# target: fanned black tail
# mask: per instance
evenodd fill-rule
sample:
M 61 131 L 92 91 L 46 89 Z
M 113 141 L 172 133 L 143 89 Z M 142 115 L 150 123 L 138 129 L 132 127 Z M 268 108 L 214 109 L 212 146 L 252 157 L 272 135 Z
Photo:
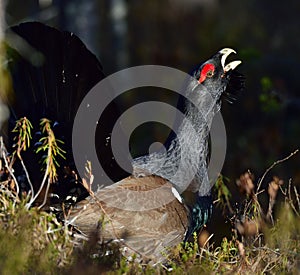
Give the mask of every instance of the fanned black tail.
M 72 128 L 75 115 L 82 100 L 92 87 L 105 77 L 100 63 L 94 54 L 90 52 L 77 36 L 69 32 L 63 32 L 38 22 L 28 22 L 10 28 L 7 34 L 8 42 L 7 53 L 8 67 L 12 77 L 14 96 L 8 99 L 8 104 L 11 112 L 8 135 L 15 125 L 15 121 L 19 118 L 26 116 L 32 123 L 36 132 L 39 130 L 39 122 L 41 118 L 47 118 L 57 125 L 55 130 L 56 136 L 64 141 L 64 148 L 67 152 L 67 159 L 64 165 L 72 167 L 73 163 L 71 146 Z M 114 121 L 120 116 L 116 105 L 110 104 L 109 109 L 102 116 L 101 130 L 97 132 L 97 148 L 99 152 L 100 161 L 105 170 L 114 181 L 124 177 L 124 172 L 114 161 L 111 146 L 107 146 L 107 138 L 111 132 Z M 31 176 L 38 181 L 41 177 L 39 170 L 33 163 L 37 157 L 32 152 L 29 153 Z M 57 181 L 62 181 L 63 175 Z
M 42 117 L 46 117 L 59 123 L 70 129 L 80 102 L 91 88 L 104 77 L 101 64 L 97 59 L 85 46 L 76 35 L 69 32 L 62 32 L 38 22 L 24 23 L 10 28 L 9 37 L 10 46 L 9 53 L 9 67 L 12 74 L 15 96 L 15 100 L 10 106 L 15 118 L 26 116 L 34 123 Z

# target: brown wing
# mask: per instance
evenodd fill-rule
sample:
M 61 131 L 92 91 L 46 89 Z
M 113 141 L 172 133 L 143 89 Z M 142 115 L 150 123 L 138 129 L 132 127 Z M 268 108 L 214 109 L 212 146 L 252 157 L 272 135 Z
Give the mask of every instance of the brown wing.
M 158 259 L 162 259 L 161 253 L 165 247 L 171 247 L 181 242 L 187 229 L 188 220 L 186 207 L 175 197 L 173 187 L 168 181 L 156 176 L 148 176 L 140 178 L 129 177 L 109 187 L 102 189 L 95 193 L 96 201 L 90 197 L 86 200 L 81 202 L 71 211 L 69 219 L 77 228 L 88 235 L 96 230 L 101 231 L 101 235 L 105 240 L 118 239 L 124 240 L 125 245 L 145 257 Z M 100 222 L 104 216 L 104 224 Z

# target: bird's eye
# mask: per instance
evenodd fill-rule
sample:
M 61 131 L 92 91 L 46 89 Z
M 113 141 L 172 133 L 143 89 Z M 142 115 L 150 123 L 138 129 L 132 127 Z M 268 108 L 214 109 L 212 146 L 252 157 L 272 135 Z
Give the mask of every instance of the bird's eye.
M 213 70 L 209 70 L 206 75 L 206 77 L 210 78 L 214 75 L 214 71 Z

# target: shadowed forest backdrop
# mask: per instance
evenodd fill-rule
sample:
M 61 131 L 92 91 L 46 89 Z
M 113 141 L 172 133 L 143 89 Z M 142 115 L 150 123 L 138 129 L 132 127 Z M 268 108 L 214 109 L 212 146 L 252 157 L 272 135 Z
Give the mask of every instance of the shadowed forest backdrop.
M 233 105 L 223 104 L 223 116 L 227 131 L 227 154 L 222 173 L 231 180 L 230 186 L 240 174 L 249 168 L 256 177 L 261 176 L 265 169 L 275 161 L 286 156 L 291 152 L 300 147 L 300 94 L 300 79 L 298 74 L 300 70 L 300 1 L 290 0 L 287 5 L 278 0 L 268 1 L 251 0 L 247 1 L 229 0 L 225 1 L 211 0 L 154 0 L 150 1 L 124 0 L 32 0 L 23 1 L 9 0 L 6 9 L 6 22 L 8 26 L 27 21 L 39 21 L 61 29 L 73 32 L 82 39 L 87 46 L 100 60 L 107 75 L 130 66 L 150 64 L 170 66 L 188 72 L 196 65 L 220 49 L 228 46 L 238 51 L 238 56 L 243 62 L 239 70 L 246 75 L 246 90 Z M 300 154 L 275 168 L 270 175 L 277 175 L 287 182 L 291 177 L 295 185 L 300 185 Z M 151 137 L 147 129 L 142 127 L 135 140 L 159 139 L 160 131 L 152 131 L 155 136 Z M 135 100 L 129 96 L 123 100 L 130 103 Z

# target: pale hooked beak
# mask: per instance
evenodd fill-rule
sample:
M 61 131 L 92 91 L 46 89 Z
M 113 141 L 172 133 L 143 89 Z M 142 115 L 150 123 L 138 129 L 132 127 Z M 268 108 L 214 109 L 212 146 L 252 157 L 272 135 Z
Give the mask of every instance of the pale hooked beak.
M 222 54 L 221 60 L 221 64 L 225 73 L 231 70 L 234 70 L 238 65 L 242 63 L 240 60 L 230 62 L 229 64 L 225 65 L 226 60 L 228 56 L 232 53 L 236 54 L 236 51 L 232 50 L 234 49 L 226 48 L 225 48 L 221 50 L 220 49 L 219 53 Z

